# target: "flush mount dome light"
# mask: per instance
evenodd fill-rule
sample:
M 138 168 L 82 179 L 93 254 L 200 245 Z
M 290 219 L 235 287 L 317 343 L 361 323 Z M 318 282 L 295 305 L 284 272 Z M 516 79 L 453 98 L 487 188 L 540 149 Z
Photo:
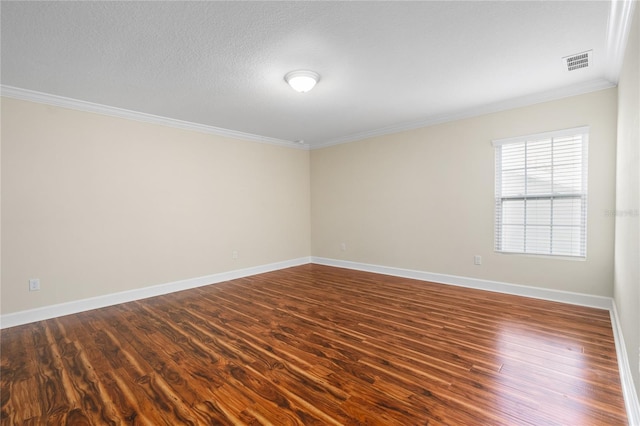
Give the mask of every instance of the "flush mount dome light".
M 308 70 L 295 70 L 297 71 L 292 71 L 286 74 L 284 78 L 287 83 L 295 90 L 298 92 L 303 93 L 310 91 L 316 84 L 319 80 L 320 77 L 318 73 Z

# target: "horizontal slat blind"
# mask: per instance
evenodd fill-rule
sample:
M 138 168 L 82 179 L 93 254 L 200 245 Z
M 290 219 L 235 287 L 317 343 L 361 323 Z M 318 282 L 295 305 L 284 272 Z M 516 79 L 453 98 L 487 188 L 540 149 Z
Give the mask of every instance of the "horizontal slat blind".
M 497 251 L 504 252 L 586 257 L 587 155 L 588 127 L 571 130 L 493 142 L 496 150 L 495 204 L 496 218 L 495 245 Z

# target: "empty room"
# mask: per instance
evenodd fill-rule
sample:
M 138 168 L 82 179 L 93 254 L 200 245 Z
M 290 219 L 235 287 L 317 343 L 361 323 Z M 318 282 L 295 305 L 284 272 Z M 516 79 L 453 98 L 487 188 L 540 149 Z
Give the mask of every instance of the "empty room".
M 0 188 L 0 423 L 4 425 L 640 425 L 640 6 L 629 1 L 0 1 L 1 79 Z

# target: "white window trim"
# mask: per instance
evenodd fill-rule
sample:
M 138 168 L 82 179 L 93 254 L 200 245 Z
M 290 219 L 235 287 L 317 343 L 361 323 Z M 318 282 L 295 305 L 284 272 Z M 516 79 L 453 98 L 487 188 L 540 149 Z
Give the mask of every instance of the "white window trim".
M 558 138 L 570 136 L 580 133 L 589 135 L 590 126 L 580 126 L 582 127 L 571 128 L 562 130 L 539 133 L 501 139 L 493 140 L 492 143 L 493 147 L 506 144 L 521 142 L 526 139 L 534 140 L 541 139 L 549 138 L 553 137 Z
M 498 245 L 498 234 L 500 229 L 500 225 L 498 220 L 499 210 L 499 201 L 514 197 L 499 197 L 497 191 L 497 185 L 495 189 L 494 234 L 494 251 L 500 254 L 542 257 L 558 259 L 586 260 L 587 252 L 587 232 L 588 228 L 587 217 L 588 195 L 588 147 L 590 126 L 579 127 L 547 132 L 493 140 L 492 144 L 494 148 L 503 145 L 554 138 L 560 138 L 574 136 L 578 134 L 582 134 L 582 159 L 584 167 L 582 167 L 582 174 L 584 193 L 570 195 L 570 197 L 575 197 L 579 196 L 584 200 L 583 207 L 583 218 L 584 252 L 580 255 L 555 254 L 551 253 L 538 253 L 522 251 L 512 251 L 502 250 Z M 497 184 L 497 180 L 498 163 L 495 155 L 496 161 L 494 168 L 494 184 Z M 543 195 L 545 196 L 535 196 L 530 198 L 555 198 L 554 194 Z

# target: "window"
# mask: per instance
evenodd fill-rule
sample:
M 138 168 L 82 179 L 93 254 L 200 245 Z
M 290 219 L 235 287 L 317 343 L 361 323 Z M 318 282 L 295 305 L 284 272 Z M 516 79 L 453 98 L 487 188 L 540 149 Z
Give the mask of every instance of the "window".
M 572 129 L 516 138 L 494 141 L 496 166 L 495 185 L 495 247 L 497 252 L 586 257 L 587 170 L 588 127 Z

